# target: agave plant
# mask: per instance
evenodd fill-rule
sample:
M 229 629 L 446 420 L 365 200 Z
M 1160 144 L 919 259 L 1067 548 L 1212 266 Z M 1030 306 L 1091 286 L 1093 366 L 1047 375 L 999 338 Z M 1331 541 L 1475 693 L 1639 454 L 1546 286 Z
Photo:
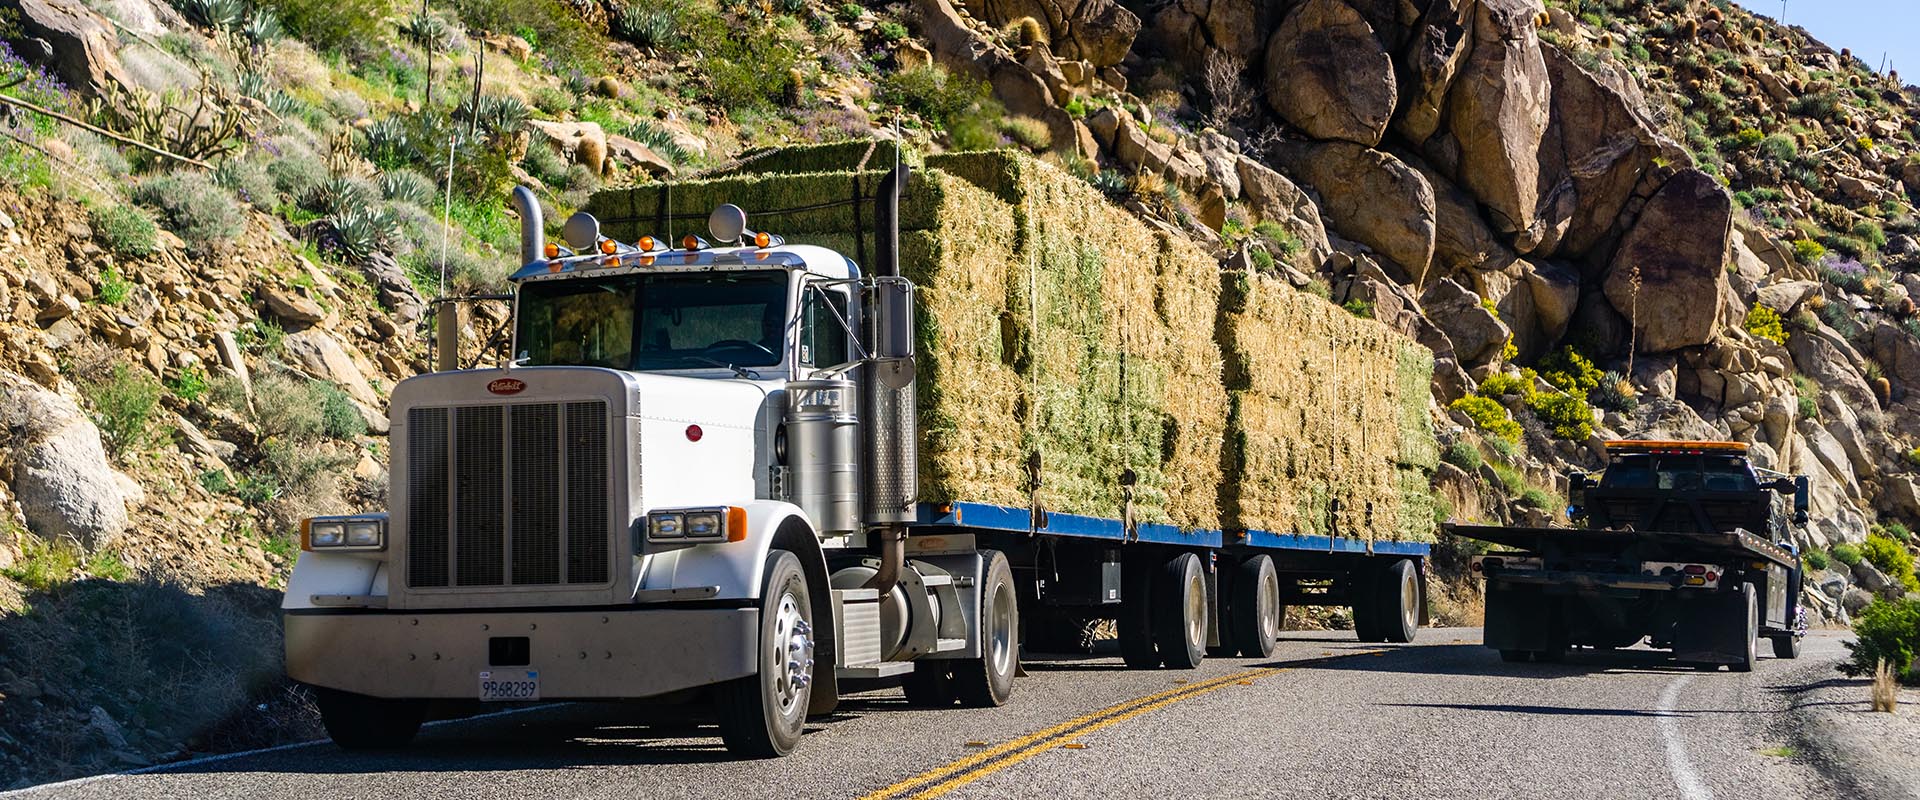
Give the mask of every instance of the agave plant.
M 419 12 L 405 19 L 399 26 L 399 31 L 403 38 L 419 47 L 432 52 L 444 52 L 451 49 L 452 31 L 444 19 L 434 14 Z
M 318 184 L 301 199 L 301 206 L 318 213 L 337 216 L 372 205 L 377 198 L 372 186 L 360 178 L 349 176 L 334 176 Z
M 377 164 L 388 165 L 406 162 L 411 155 L 410 138 L 404 120 L 396 116 L 387 116 L 374 121 L 363 130 L 362 154 L 369 160 Z
M 267 9 L 257 8 L 251 11 L 240 26 L 238 31 L 253 47 L 260 47 L 284 37 L 284 29 L 278 17 Z
M 525 103 L 514 97 L 499 95 L 482 95 L 476 102 L 470 97 L 463 101 L 455 116 L 459 119 L 476 122 L 479 129 L 492 139 L 509 137 L 520 132 L 531 117 L 530 110 Z
M 388 250 L 399 235 L 399 219 L 391 209 L 381 205 L 368 205 L 350 207 L 333 216 L 332 222 L 339 237 L 340 252 L 349 262 L 360 263 L 368 259 L 373 253 Z
M 660 48 L 671 44 L 678 35 L 677 17 L 676 10 L 670 7 L 656 7 L 649 3 L 627 3 L 618 9 L 612 20 L 612 25 L 617 36 L 643 48 Z
M 245 0 L 174 0 L 173 5 L 191 21 L 198 25 L 219 31 L 236 30 L 242 26 L 251 10 Z
M 401 169 L 382 173 L 375 181 L 383 197 L 390 201 L 426 207 L 432 204 L 436 195 L 436 189 L 431 179 L 413 170 Z

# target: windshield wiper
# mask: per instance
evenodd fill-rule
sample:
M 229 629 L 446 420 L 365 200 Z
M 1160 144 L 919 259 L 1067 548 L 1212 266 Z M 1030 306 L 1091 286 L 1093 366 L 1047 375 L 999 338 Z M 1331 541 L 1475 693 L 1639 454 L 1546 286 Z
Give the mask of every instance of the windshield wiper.
M 725 362 L 699 355 L 680 356 L 684 360 L 689 360 L 701 362 L 710 365 L 725 368 L 735 373 L 738 378 L 758 380 L 760 376 L 757 372 Z

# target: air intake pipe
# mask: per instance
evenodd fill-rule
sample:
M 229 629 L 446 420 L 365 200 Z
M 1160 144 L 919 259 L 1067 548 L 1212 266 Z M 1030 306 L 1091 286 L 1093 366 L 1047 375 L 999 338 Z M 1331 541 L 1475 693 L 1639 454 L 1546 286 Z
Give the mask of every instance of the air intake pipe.
M 521 228 L 520 267 L 544 258 L 544 224 L 542 207 L 533 192 L 525 186 L 516 186 L 511 192 L 511 203 L 520 220 Z
M 867 324 L 876 361 L 862 369 L 863 463 L 866 473 L 865 520 L 876 527 L 881 549 L 879 570 L 865 584 L 885 596 L 893 590 L 904 567 L 907 524 L 916 520 L 917 486 L 917 426 L 914 387 L 912 292 L 910 284 L 900 280 L 898 206 L 911 170 L 902 163 L 887 173 L 875 197 L 875 288 Z

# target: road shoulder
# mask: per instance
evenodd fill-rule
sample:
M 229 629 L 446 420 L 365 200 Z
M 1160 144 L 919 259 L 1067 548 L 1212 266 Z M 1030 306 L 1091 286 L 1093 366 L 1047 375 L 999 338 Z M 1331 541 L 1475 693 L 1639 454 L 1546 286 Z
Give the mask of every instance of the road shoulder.
M 1920 797 L 1920 688 L 1902 688 L 1896 714 L 1871 712 L 1868 701 L 1868 680 L 1841 677 L 1825 659 L 1794 672 L 1792 681 L 1781 689 L 1791 696 L 1790 714 L 1799 741 L 1818 770 L 1862 800 L 1891 800 Z

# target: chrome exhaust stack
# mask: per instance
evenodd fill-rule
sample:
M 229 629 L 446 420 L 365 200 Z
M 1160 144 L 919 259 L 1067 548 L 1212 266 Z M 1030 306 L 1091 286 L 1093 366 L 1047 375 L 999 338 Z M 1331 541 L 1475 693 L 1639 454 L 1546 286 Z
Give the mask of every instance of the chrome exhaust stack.
M 874 287 L 866 325 L 874 359 L 862 369 L 863 459 L 866 475 L 864 519 L 877 528 L 881 549 L 879 570 L 865 584 L 886 596 L 897 583 L 904 565 L 907 524 L 917 521 L 917 421 L 915 395 L 914 330 L 911 283 L 900 276 L 898 210 L 911 169 L 903 163 L 888 172 L 876 195 Z

